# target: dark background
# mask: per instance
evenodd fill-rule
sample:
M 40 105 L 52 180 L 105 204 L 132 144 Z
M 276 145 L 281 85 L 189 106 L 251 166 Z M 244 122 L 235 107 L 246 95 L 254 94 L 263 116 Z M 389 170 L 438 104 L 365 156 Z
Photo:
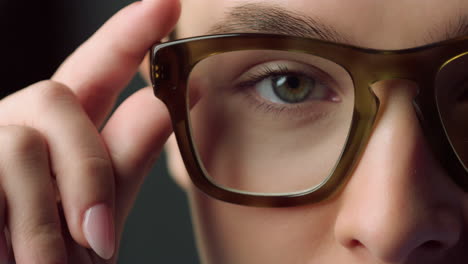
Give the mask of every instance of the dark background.
M 32 1 L 0 0 L 0 74 L 1 78 L 0 91 L 0 98 L 15 91 L 38 81 L 49 78 L 62 61 L 114 13 L 127 4 L 133 2 L 128 0 L 54 0 Z M 167 173 L 165 165 L 165 158 L 163 154 L 148 177 L 139 196 L 136 204 L 128 220 L 120 251 L 119 264 L 142 263 L 199 263 L 194 244 L 189 213 L 185 194 L 178 188 Z M 119 101 L 145 85 L 138 75 L 124 92 Z

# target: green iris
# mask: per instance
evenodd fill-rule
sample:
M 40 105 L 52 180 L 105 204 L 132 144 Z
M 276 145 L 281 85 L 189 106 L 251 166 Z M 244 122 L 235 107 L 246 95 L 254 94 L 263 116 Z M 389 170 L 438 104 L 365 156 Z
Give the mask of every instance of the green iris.
M 312 79 L 300 76 L 290 75 L 281 75 L 271 79 L 274 92 L 279 98 L 285 102 L 290 103 L 298 103 L 302 102 L 308 98 L 312 90 L 315 86 L 315 81 Z

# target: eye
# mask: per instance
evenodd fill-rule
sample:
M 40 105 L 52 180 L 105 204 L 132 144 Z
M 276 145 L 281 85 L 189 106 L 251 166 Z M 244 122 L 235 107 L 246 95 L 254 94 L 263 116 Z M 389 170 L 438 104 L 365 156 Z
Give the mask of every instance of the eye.
M 314 80 L 302 77 L 289 75 L 290 76 L 282 76 L 276 77 L 271 79 L 273 90 L 278 97 L 282 100 L 289 103 L 296 103 L 301 102 L 306 99 L 311 92 L 314 88 L 315 84 Z
M 265 99 L 274 103 L 291 104 L 296 104 L 304 102 L 308 100 L 328 100 L 333 101 L 338 100 L 330 88 L 311 77 L 293 73 L 286 74 L 283 74 L 267 77 L 260 81 L 255 85 L 255 89 L 259 96 L 263 97 Z

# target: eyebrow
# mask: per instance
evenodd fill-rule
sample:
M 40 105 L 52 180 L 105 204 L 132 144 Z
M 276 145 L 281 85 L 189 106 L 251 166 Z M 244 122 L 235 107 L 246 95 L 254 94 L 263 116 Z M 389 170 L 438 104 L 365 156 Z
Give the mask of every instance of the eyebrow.
M 443 25 L 438 25 L 431 30 L 429 30 L 427 36 L 426 40 L 432 42 L 441 41 L 451 39 L 462 36 L 468 35 L 468 15 L 464 14 L 459 14 L 461 15 L 455 16 L 447 23 Z
M 249 3 L 236 6 L 227 11 L 224 19 L 218 22 L 209 29 L 208 34 L 241 33 L 266 33 L 279 34 L 310 38 L 314 38 L 346 44 L 356 45 L 358 41 L 354 40 L 351 36 L 338 30 L 332 26 L 321 22 L 318 18 L 314 18 L 291 10 L 287 10 L 283 7 L 272 4 L 260 3 Z M 437 25 L 427 31 L 423 41 L 427 43 L 431 43 L 468 35 L 468 15 L 461 14 L 453 17 L 447 24 Z
M 240 33 L 270 33 L 312 38 L 317 38 L 329 41 L 344 43 L 351 43 L 349 36 L 339 32 L 334 28 L 321 22 L 317 19 L 292 11 L 286 10 L 282 7 L 271 4 L 259 3 L 249 3 L 237 6 L 229 10 L 226 14 L 225 18 L 210 28 L 207 34 Z

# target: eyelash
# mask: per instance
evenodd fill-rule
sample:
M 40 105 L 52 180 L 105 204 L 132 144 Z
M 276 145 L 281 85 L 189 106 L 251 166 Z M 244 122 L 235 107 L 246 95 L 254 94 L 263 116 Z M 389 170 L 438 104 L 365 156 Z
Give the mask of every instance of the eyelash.
M 250 87 L 267 78 L 271 78 L 280 76 L 285 75 L 296 75 L 305 77 L 309 77 L 307 75 L 302 72 L 290 70 L 287 66 L 281 65 L 279 65 L 277 69 L 274 69 L 267 65 L 262 67 L 258 73 L 250 73 L 246 78 L 247 80 L 242 82 L 237 86 L 241 88 Z
M 305 111 L 304 104 L 281 104 L 269 102 L 261 98 L 252 91 L 249 91 L 244 93 L 248 100 L 252 102 L 257 110 L 269 114 L 273 114 L 277 116 L 284 114 L 291 116 L 300 118 L 313 115 L 314 119 L 326 115 L 324 112 L 310 111 Z M 247 75 L 246 80 L 242 81 L 236 85 L 236 92 L 253 89 L 254 86 L 265 79 L 280 76 L 289 75 L 293 75 L 321 80 L 317 76 L 312 77 L 308 74 L 301 71 L 289 69 L 286 65 L 279 65 L 275 68 L 270 67 L 269 65 L 265 65 L 256 73 L 251 73 Z

